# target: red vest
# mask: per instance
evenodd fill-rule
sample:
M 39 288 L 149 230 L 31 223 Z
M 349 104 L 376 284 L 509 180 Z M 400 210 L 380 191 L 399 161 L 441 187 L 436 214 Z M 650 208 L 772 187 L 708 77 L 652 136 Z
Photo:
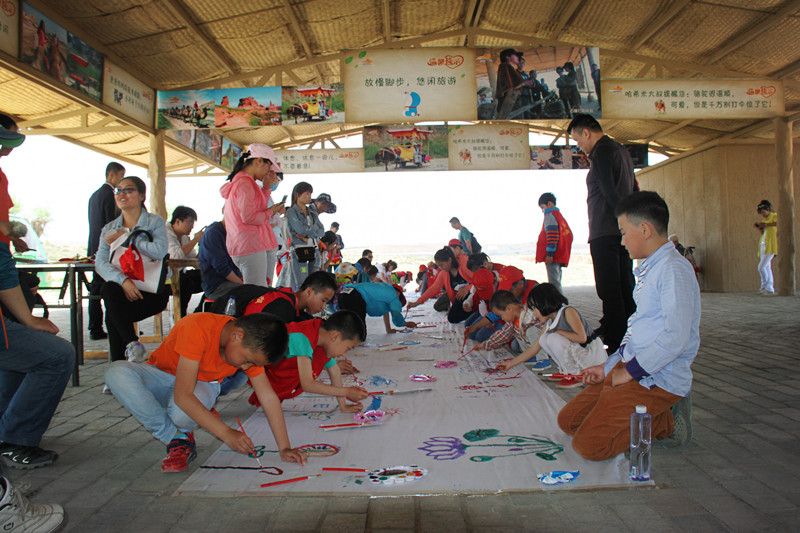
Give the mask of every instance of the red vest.
M 562 263 L 565 267 L 568 266 L 571 253 L 571 249 L 573 240 L 573 234 L 568 224 L 558 209 L 552 212 L 556 219 L 558 224 L 559 239 L 558 246 L 553 257 L 553 261 L 557 263 Z M 546 232 L 543 224 L 543 226 L 538 238 L 535 262 L 540 263 L 545 261 L 547 254 L 546 248 L 547 244 Z
M 296 357 L 283 359 L 279 364 L 265 367 L 266 374 L 273 389 L 281 401 L 297 396 L 303 392 L 300 380 Z M 313 319 L 301 322 L 287 324 L 289 333 L 300 333 L 307 337 L 313 349 L 312 364 L 313 378 L 316 380 L 330 359 L 322 347 L 317 346 L 322 319 Z
M 243 315 L 247 315 L 262 312 L 269 304 L 278 299 L 284 299 L 290 302 L 295 311 L 297 310 L 297 303 L 295 295 L 289 287 L 283 287 L 281 288 L 273 289 L 254 299 L 246 306 Z

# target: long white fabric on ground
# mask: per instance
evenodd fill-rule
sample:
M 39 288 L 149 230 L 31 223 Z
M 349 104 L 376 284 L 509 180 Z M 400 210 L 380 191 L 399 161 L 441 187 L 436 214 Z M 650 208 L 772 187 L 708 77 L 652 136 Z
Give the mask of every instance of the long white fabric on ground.
M 243 425 L 256 446 L 265 470 L 260 472 L 254 459 L 232 451 L 224 443 L 203 466 L 232 468 L 199 468 L 181 486 L 177 492 L 201 491 L 219 496 L 247 493 L 365 493 L 373 495 L 392 495 L 493 492 L 515 490 L 547 490 L 629 486 L 628 463 L 623 455 L 600 463 L 583 460 L 571 449 L 571 439 L 557 427 L 557 415 L 564 403 L 539 376 L 521 365 L 507 373 L 491 372 L 499 362 L 512 356 L 506 351 L 474 351 L 460 359 L 464 326 L 447 324 L 443 314 L 436 313 L 429 304 L 415 309 L 416 320 L 435 325 L 405 333 L 385 334 L 382 319 L 368 318 L 369 335 L 366 344 L 357 347 L 347 355 L 361 372 L 356 376 L 367 391 L 405 391 L 429 387 L 431 391 L 370 397 L 362 402 L 364 409 L 377 408 L 386 412 L 382 425 L 325 431 L 319 425 L 354 423 L 354 415 L 340 412 L 334 398 L 304 394 L 283 404 L 289 435 L 293 446 L 309 445 L 310 459 L 305 467 L 281 461 L 263 411 L 256 410 Z M 428 472 L 414 481 L 376 485 L 359 472 L 323 471 L 322 468 L 357 468 L 369 470 L 418 465 Z M 565 485 L 547 486 L 537 481 L 537 475 L 553 471 L 581 471 L 577 479 Z M 322 476 L 261 488 L 261 484 L 318 474 Z M 411 375 L 425 375 L 437 378 L 434 382 L 412 381 Z M 457 361 L 457 367 L 436 368 L 438 361 Z M 345 376 L 345 385 L 355 385 L 352 376 Z M 466 352 L 476 343 L 467 341 Z

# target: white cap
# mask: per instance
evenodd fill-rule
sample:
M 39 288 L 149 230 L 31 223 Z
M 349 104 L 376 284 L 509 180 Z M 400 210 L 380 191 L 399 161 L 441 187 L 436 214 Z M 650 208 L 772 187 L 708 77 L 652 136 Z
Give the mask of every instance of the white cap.
M 276 172 L 283 172 L 278 164 L 276 156 L 272 148 L 265 144 L 261 143 L 253 143 L 248 148 L 248 154 L 247 159 L 260 158 L 269 160 L 272 164 L 271 169 Z
M 636 408 L 636 413 L 638 414 L 647 413 L 647 407 L 643 405 L 637 405 Z

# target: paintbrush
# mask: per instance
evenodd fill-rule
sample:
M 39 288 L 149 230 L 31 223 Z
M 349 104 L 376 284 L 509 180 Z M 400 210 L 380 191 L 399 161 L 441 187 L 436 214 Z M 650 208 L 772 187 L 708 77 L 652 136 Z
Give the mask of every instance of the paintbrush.
M 256 453 L 255 446 L 254 444 L 252 453 L 254 457 L 258 463 L 261 468 L 263 468 L 263 466 L 258 457 Z M 236 419 L 244 435 L 247 436 L 243 426 L 238 417 L 236 417 Z
M 469 332 L 465 332 L 464 339 L 462 346 L 461 352 L 463 355 L 465 347 L 465 346 L 468 339 Z
M 419 388 L 421 389 L 404 390 L 394 391 L 396 390 L 379 391 L 369 392 L 369 395 L 373 396 L 382 395 L 391 395 L 412 393 L 428 391 L 434 390 L 431 388 Z
M 548 374 L 541 374 L 542 377 L 550 377 L 559 379 L 563 379 L 572 378 L 581 379 L 583 378 L 583 374 L 571 374 L 555 373 L 552 373 Z
M 457 361 L 461 359 L 476 349 L 477 345 L 475 347 L 471 348 L 472 349 L 468 351 L 462 355 L 457 359 Z
M 321 477 L 322 474 L 316 474 L 314 475 L 304 476 L 296 478 L 289 479 L 262 484 L 261 487 L 268 487 L 283 484 L 295 482 L 305 480 L 314 477 Z

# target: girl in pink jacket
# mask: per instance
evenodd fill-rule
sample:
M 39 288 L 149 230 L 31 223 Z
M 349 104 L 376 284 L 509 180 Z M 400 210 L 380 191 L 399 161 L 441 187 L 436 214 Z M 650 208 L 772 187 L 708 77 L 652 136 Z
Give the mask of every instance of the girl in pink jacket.
M 281 203 L 268 207 L 271 188 L 281 180 L 282 171 L 277 164 L 274 152 L 269 146 L 259 143 L 254 143 L 242 154 L 228 178 L 228 182 L 221 187 L 220 192 L 225 201 L 223 212 L 227 231 L 226 244 L 227 250 L 234 263 L 242 273 L 243 283 L 257 285 L 265 287 L 269 285 L 267 275 L 267 251 L 277 249 L 277 241 L 270 222 L 273 217 L 278 217 L 285 212 L 285 205 Z M 256 180 L 263 182 L 260 187 Z

